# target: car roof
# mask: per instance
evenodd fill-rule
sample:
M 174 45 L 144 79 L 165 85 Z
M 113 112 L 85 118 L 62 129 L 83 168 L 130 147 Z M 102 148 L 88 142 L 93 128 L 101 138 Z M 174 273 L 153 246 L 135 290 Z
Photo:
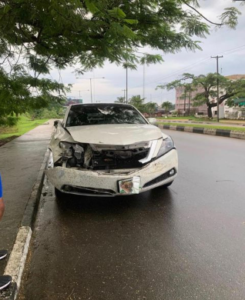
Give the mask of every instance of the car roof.
M 105 105 L 109 105 L 124 106 L 132 106 L 131 104 L 125 103 L 75 103 L 77 104 L 72 104 L 69 106 L 96 106 Z

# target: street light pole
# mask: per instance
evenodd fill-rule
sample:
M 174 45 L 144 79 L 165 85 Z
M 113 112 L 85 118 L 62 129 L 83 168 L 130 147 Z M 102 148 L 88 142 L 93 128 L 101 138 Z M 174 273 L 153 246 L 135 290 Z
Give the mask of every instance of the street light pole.
M 90 84 L 91 98 L 91 103 L 93 103 L 92 89 L 92 78 L 90 78 Z
M 143 99 L 145 99 L 145 62 L 144 60 L 143 69 Z
M 217 120 L 219 123 L 219 77 L 218 79 L 219 71 L 219 58 L 223 58 L 223 56 L 215 56 L 210 58 L 215 58 L 216 60 L 217 71 L 216 69 L 217 76 Z
M 125 89 L 121 90 L 124 92 L 124 103 L 126 103 L 126 98 L 125 94 L 126 90 Z
M 93 103 L 93 97 L 92 84 L 92 80 L 95 79 L 103 79 L 106 77 L 101 77 L 97 78 L 80 78 L 83 79 L 89 79 L 90 81 L 90 91 L 91 103 Z
M 81 91 L 90 91 L 88 90 L 79 90 L 79 100 L 81 97 Z

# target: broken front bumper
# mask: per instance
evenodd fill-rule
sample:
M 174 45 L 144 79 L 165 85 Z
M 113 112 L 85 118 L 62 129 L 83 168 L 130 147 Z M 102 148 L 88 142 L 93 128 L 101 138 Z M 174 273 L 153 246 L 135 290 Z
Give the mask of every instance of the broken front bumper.
M 117 196 L 121 195 L 118 188 L 118 181 L 126 179 L 130 179 L 135 176 L 140 177 L 141 187 L 140 193 L 171 182 L 175 179 L 178 169 L 178 158 L 176 149 L 172 149 L 172 150 L 154 161 L 146 165 L 139 169 L 113 170 L 109 173 L 105 171 L 101 171 L 83 170 L 75 168 L 57 167 L 52 168 L 52 162 L 49 163 L 49 169 L 46 170 L 46 174 L 50 182 L 59 190 L 66 193 L 94 196 Z M 52 158 L 52 151 L 51 156 Z

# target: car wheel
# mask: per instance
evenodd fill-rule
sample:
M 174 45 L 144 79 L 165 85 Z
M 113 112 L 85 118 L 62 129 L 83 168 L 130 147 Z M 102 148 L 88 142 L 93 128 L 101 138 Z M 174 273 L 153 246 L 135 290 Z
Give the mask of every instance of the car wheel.
M 56 188 L 55 189 L 55 195 L 57 200 L 59 201 L 60 200 L 64 200 L 65 196 L 65 193 L 62 192 Z

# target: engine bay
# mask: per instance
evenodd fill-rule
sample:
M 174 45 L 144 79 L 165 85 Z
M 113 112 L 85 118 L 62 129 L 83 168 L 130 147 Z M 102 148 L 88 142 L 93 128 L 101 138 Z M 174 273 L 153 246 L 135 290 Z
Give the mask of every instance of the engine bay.
M 69 168 L 73 167 L 92 170 L 129 169 L 137 168 L 142 167 L 143 163 L 139 161 L 143 159 L 148 155 L 150 148 L 150 142 L 147 142 L 133 145 L 123 146 L 101 145 L 77 144 L 65 143 L 61 142 L 59 147 L 63 150 L 61 154 L 61 158 L 56 162 L 55 166 L 63 166 Z

